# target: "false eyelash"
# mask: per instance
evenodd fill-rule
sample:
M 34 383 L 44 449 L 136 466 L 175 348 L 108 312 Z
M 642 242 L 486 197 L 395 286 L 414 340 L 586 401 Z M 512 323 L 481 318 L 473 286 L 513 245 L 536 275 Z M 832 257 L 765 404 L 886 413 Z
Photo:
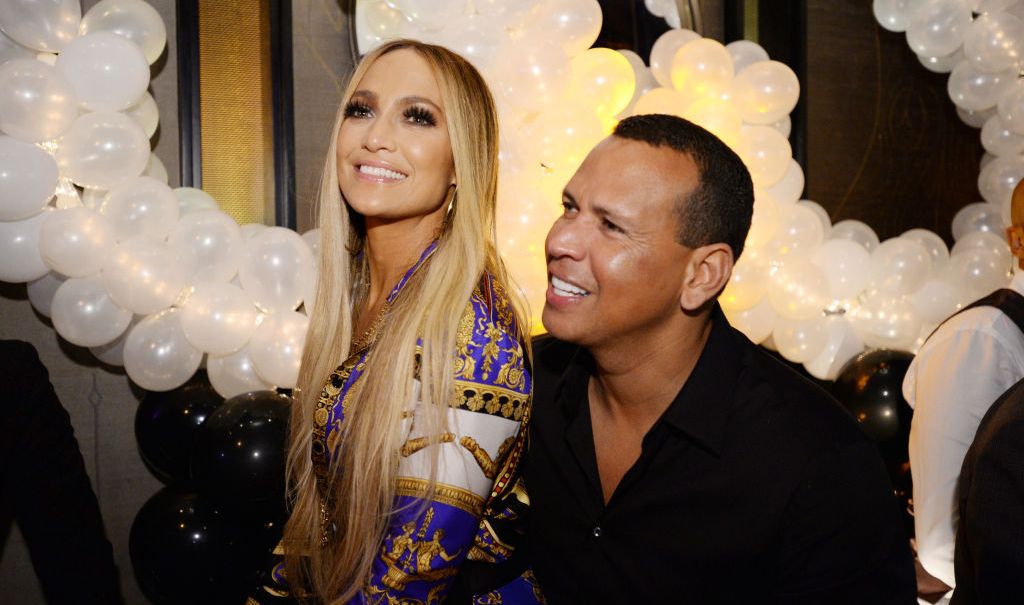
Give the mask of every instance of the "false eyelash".
M 352 117 L 364 117 L 371 112 L 370 107 L 364 103 L 357 101 L 351 101 L 346 105 L 343 116 L 347 118 Z
M 417 123 L 432 126 L 436 126 L 436 117 L 429 111 L 421 107 L 414 106 L 407 109 L 404 114 L 407 118 L 414 120 Z

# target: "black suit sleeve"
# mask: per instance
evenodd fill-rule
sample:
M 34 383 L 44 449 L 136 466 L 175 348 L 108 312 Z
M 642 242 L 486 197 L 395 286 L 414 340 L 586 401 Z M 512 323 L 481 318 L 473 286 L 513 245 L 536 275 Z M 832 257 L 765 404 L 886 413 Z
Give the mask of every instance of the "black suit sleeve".
M 86 472 L 69 417 L 49 381 L 48 373 L 31 345 L 17 341 L 0 341 L 0 387 L 3 403 L 0 407 L 0 453 L 4 462 L 0 475 L 0 496 L 13 514 L 25 539 L 33 565 L 48 603 L 122 603 L 117 569 L 114 564 L 111 545 L 106 537 L 97 500 Z
M 876 446 L 865 440 L 857 440 L 810 462 L 803 483 L 787 509 L 785 525 L 779 542 L 781 567 L 777 576 L 782 579 L 774 591 L 776 602 L 790 604 L 915 604 L 917 599 L 912 554 L 899 517 L 897 503 Z

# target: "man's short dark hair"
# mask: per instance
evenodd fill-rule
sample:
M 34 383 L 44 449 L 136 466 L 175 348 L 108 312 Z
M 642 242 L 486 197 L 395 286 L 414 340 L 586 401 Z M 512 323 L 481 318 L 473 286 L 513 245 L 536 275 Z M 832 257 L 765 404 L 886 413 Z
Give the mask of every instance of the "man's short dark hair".
M 736 259 L 740 257 L 750 225 L 753 208 L 753 186 L 749 172 L 737 154 L 709 131 L 683 118 L 661 114 L 649 114 L 629 117 L 619 122 L 613 134 L 618 137 L 643 142 L 655 147 L 665 146 L 689 156 L 697 167 L 699 182 L 692 192 L 676 201 L 675 210 L 679 220 L 679 231 L 677 239 L 682 245 L 693 248 L 713 243 L 725 243 L 730 246 Z

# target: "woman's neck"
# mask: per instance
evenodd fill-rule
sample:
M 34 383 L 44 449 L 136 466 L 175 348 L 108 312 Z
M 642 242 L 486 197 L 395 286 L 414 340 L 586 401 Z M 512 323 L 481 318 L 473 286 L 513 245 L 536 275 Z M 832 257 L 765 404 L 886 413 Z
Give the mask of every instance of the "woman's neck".
M 364 310 L 379 308 L 392 288 L 417 261 L 423 251 L 437 235 L 440 229 L 440 218 L 429 215 L 395 222 L 367 220 L 365 253 L 369 270 L 369 288 L 364 304 Z

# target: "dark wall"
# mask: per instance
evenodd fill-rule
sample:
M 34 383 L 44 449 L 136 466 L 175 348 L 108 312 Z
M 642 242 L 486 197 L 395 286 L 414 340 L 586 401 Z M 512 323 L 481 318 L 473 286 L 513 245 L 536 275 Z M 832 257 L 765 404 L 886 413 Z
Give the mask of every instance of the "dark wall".
M 931 229 L 950 242 L 950 223 L 955 213 L 966 204 L 981 200 L 977 187 L 978 165 L 983 153 L 978 130 L 963 124 L 946 92 L 947 74 L 935 74 L 924 69 L 906 43 L 904 35 L 883 30 L 873 19 L 870 2 L 853 1 L 807 0 L 807 147 L 805 196 L 824 205 L 834 222 L 854 217 L 872 226 L 883 240 L 915 227 Z

